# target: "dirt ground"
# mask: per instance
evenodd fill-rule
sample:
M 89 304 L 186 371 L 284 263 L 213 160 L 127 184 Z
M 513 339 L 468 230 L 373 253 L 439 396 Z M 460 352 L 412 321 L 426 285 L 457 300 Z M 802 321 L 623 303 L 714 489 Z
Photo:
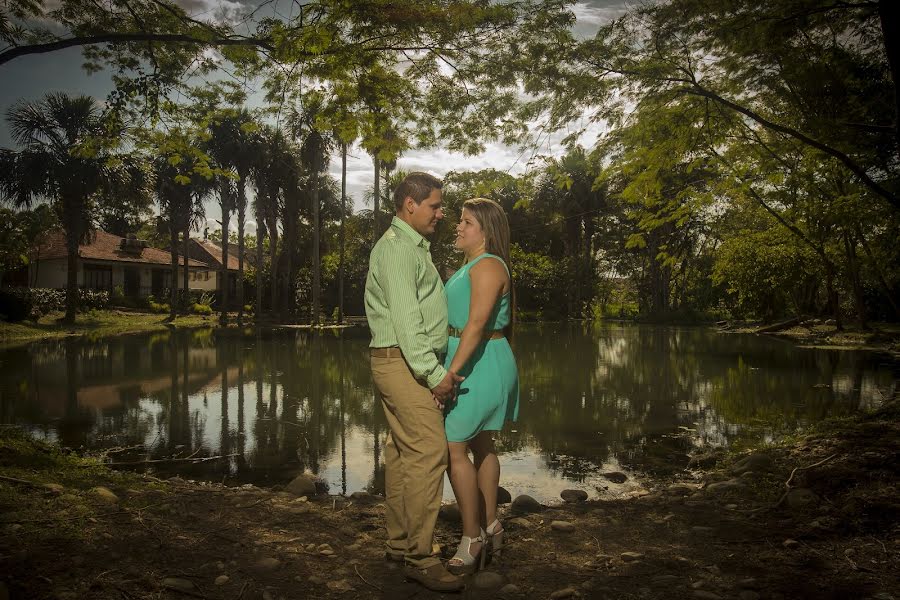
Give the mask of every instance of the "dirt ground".
M 238 488 L 115 472 L 90 461 L 28 440 L 10 428 L 0 436 L 0 599 L 127 599 L 199 598 L 236 600 L 314 598 L 432 598 L 765 599 L 900 599 L 900 493 L 900 402 L 893 400 L 874 415 L 826 423 L 791 443 L 740 456 L 698 455 L 677 479 L 653 480 L 627 499 L 566 503 L 522 513 L 505 504 L 502 514 L 509 539 L 503 558 L 472 578 L 462 594 L 437 594 L 403 580 L 399 568 L 383 560 L 383 508 L 377 496 L 299 498 L 287 492 L 246 486 Z M 450 556 L 460 533 L 460 524 L 441 519 L 435 539 Z

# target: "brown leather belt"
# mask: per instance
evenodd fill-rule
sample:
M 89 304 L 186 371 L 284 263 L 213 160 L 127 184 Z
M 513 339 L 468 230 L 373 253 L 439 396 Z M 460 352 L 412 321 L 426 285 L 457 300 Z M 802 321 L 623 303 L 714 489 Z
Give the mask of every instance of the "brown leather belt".
M 384 358 L 404 358 L 401 349 L 397 346 L 390 347 L 372 348 L 369 349 L 371 357 Z M 435 350 L 435 355 L 437 356 L 438 360 L 442 362 L 446 353 L 443 351 L 439 351 Z
M 370 356 L 374 357 L 383 358 L 403 358 L 403 354 L 398 346 L 393 346 L 395 347 L 370 348 Z
M 503 330 L 485 330 L 482 334 L 482 340 L 485 341 L 495 339 L 499 339 L 505 337 Z M 463 330 L 451 327 L 448 327 L 448 335 L 452 337 L 461 337 Z

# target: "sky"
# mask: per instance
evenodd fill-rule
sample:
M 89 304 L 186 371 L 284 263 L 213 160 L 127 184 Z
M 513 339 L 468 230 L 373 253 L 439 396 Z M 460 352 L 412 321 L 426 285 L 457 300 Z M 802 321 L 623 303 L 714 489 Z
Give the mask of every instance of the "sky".
M 19 101 L 33 101 L 52 91 L 90 95 L 102 101 L 114 87 L 108 71 L 89 74 L 82 69 L 83 61 L 80 48 L 72 48 L 39 55 L 21 57 L 0 66 L 0 114 L 4 117 L 9 109 Z M 488 143 L 483 153 L 471 156 L 438 147 L 409 150 L 399 158 L 397 168 L 406 171 L 426 171 L 442 178 L 448 171 L 468 171 L 492 168 L 515 175 L 526 171 L 530 161 L 542 156 L 560 156 L 564 151 L 561 141 L 567 132 L 562 132 L 547 139 L 538 147 L 523 149 L 496 143 Z M 571 7 L 577 19 L 574 31 L 580 37 L 592 36 L 601 24 L 625 13 L 627 0 L 584 0 Z M 374 171 L 371 157 L 357 146 L 348 150 L 347 186 L 355 211 L 364 208 L 363 199 L 365 190 L 371 188 Z M 240 4 L 227 0 L 179 0 L 180 4 L 200 18 L 214 11 L 239 8 Z M 220 210 L 214 200 L 206 204 L 209 230 L 219 229 Z M 14 148 L 5 119 L 0 120 L 0 147 Z M 590 126 L 579 140 L 583 145 L 590 146 L 601 131 L 595 126 Z M 340 181 L 341 165 L 339 154 L 332 157 L 329 169 L 332 175 Z M 248 225 L 248 232 L 253 233 L 255 223 Z

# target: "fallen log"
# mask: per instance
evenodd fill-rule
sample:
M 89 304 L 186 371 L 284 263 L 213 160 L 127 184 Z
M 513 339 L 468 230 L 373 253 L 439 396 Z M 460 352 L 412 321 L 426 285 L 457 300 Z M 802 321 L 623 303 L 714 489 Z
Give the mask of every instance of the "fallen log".
M 802 320 L 801 317 L 793 317 L 793 318 L 770 325 L 758 328 L 755 333 L 772 333 L 784 330 L 799 324 Z

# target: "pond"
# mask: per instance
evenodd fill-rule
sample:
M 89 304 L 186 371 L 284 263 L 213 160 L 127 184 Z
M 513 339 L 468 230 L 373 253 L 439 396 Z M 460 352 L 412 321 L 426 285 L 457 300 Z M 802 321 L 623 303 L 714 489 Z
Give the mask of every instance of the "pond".
M 383 490 L 384 470 L 382 451 L 388 430 L 382 411 L 376 405 L 367 360 L 367 330 L 315 333 L 293 329 L 242 332 L 230 330 L 190 330 L 87 341 L 83 339 L 45 341 L 0 352 L 0 423 L 18 425 L 33 435 L 71 448 L 114 449 L 109 459 L 119 462 L 210 457 L 208 461 L 145 463 L 141 468 L 157 474 L 238 484 L 279 485 L 301 472 L 314 473 L 334 493 Z M 888 356 L 860 351 L 801 348 L 790 342 L 762 336 L 720 333 L 710 328 L 571 323 L 520 326 L 513 341 L 521 376 L 521 419 L 496 436 L 502 469 L 501 484 L 514 495 L 526 493 L 544 502 L 556 500 L 562 488 L 583 488 L 592 497 L 615 497 L 635 492 L 645 475 L 673 476 L 685 468 L 690 453 L 709 447 L 747 447 L 760 445 L 827 417 L 843 416 L 874 407 L 897 392 L 900 365 Z M 619 485 L 601 474 L 623 472 L 629 479 Z M 444 497 L 453 497 L 448 482 Z

